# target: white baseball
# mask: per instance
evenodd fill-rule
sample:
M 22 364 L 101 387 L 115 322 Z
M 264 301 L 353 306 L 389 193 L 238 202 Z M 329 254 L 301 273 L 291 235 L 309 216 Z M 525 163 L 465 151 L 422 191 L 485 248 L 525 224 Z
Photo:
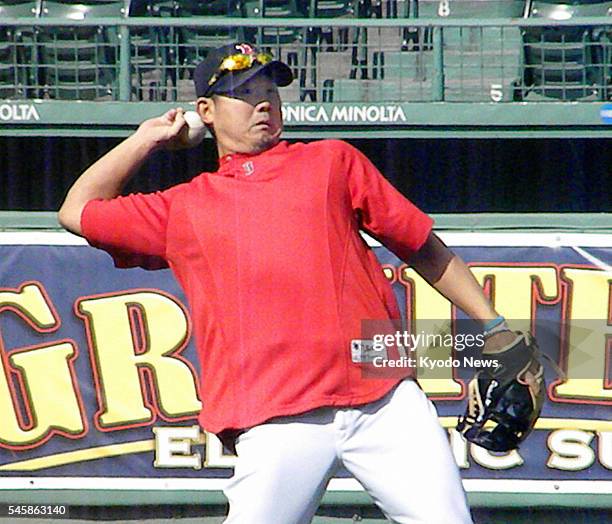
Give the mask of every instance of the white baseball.
M 193 147 L 199 144 L 205 136 L 206 132 L 206 128 L 198 113 L 194 111 L 185 111 L 183 116 L 187 124 L 187 130 L 181 137 L 181 142 L 187 147 Z

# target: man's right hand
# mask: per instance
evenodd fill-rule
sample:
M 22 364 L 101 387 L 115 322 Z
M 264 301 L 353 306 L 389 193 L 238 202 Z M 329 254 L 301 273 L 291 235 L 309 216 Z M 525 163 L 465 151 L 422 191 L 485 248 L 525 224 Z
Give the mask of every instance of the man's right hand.
M 177 149 L 181 147 L 181 131 L 187 124 L 184 118 L 184 112 L 182 108 L 173 108 L 161 116 L 149 119 L 143 122 L 138 128 L 134 135 L 134 139 L 142 140 L 146 144 L 150 146 L 154 149 Z

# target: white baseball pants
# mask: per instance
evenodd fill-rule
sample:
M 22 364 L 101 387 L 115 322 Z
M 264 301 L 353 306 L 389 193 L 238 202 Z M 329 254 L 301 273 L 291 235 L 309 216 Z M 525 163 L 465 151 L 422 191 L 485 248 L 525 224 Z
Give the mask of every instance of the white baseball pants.
M 225 524 L 305 524 L 311 522 L 330 479 L 340 466 L 344 466 L 363 486 L 391 522 L 402 524 L 468 524 L 472 522 L 458 471 L 445 432 L 438 422 L 435 408 L 422 391 L 412 380 L 405 380 L 382 399 L 362 406 L 350 408 L 320 408 L 302 415 L 278 418 L 248 430 L 239 436 L 236 443 L 238 458 L 234 474 L 225 491 L 231 507 Z

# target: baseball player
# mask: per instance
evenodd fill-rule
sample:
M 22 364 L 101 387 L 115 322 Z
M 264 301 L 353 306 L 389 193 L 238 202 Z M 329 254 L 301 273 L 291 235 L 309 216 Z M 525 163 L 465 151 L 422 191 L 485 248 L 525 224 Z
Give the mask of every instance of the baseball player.
M 201 367 L 202 426 L 217 435 L 238 454 L 235 472 L 225 491 L 230 504 L 227 524 L 290 524 L 311 522 L 330 477 L 342 466 L 358 480 L 392 523 L 462 524 L 472 522 L 459 474 L 434 408 L 412 377 L 365 376 L 351 351 L 351 342 L 360 338 L 363 319 L 394 320 L 401 317 L 391 289 L 373 253 L 359 234 L 361 229 L 376 237 L 460 308 L 495 332 L 484 349 L 503 352 L 516 339 L 490 304 L 467 267 L 432 233 L 432 220 L 393 188 L 361 152 L 341 140 L 290 144 L 279 139 L 283 128 L 278 88 L 293 81 L 289 67 L 247 43 L 235 43 L 213 50 L 194 72 L 198 114 L 215 137 L 219 155 L 219 169 L 157 193 L 119 196 L 124 184 L 154 150 L 177 147 L 185 121 L 180 107 L 141 124 L 137 131 L 86 170 L 71 188 L 58 214 L 63 226 L 113 255 L 116 266 L 170 267 L 188 297 Z

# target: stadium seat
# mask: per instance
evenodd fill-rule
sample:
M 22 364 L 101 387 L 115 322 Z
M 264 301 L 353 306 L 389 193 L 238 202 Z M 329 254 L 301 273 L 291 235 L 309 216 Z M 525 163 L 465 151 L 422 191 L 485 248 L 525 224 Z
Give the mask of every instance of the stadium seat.
M 0 28 L 0 98 L 24 98 L 37 96 L 36 41 L 36 34 L 34 26 L 20 27 L 6 26 Z M 3 0 L 0 4 L 0 19 L 7 17 L 37 18 L 40 13 L 40 2 L 35 2 L 28 0 Z
M 612 15 L 612 1 L 608 0 L 533 0 L 530 2 L 528 15 L 560 20 L 566 20 L 575 17 L 589 17 L 608 16 Z
M 166 27 L 160 22 L 161 27 L 149 26 L 137 27 L 131 25 L 130 30 L 131 65 L 133 82 L 132 92 L 138 100 L 176 100 L 176 58 L 177 48 L 171 44 L 176 40 L 176 30 L 171 27 Z M 177 16 L 178 4 L 173 0 L 128 0 L 128 17 L 168 17 Z
M 180 33 L 181 56 L 180 63 L 194 65 L 204 59 L 210 49 L 218 47 L 241 38 L 238 20 L 235 27 L 216 27 L 199 24 L 193 27 L 181 28 Z M 182 17 L 204 16 L 229 17 L 240 17 L 239 2 L 231 0 L 178 0 L 177 16 Z
M 517 18 L 524 16 L 527 0 L 417 0 L 413 2 L 405 2 L 405 9 L 409 10 L 412 4 L 413 12 L 405 11 L 405 17 L 424 18 L 464 18 L 468 19 Z M 456 27 L 446 27 L 444 31 L 444 41 L 449 44 L 465 40 L 470 30 Z M 425 44 L 431 45 L 431 33 L 429 30 L 424 37 Z M 472 32 L 477 32 L 476 27 Z
M 296 0 L 246 0 L 241 3 L 243 16 L 250 18 L 294 18 L 305 17 L 307 14 L 300 10 Z M 260 29 L 255 29 L 247 31 L 247 39 L 252 39 L 260 46 L 275 48 L 276 54 L 280 57 L 281 45 L 286 44 L 298 43 L 304 41 L 304 30 L 299 27 L 264 27 Z
M 58 27 L 41 27 L 38 36 L 40 62 L 43 82 L 43 96 L 59 99 L 94 99 L 104 97 L 117 98 L 118 62 L 118 36 L 115 27 L 107 28 L 91 26 L 70 26 L 70 21 L 98 17 L 124 17 L 124 5 L 122 1 L 80 3 L 67 1 L 55 1 L 45 0 L 42 5 L 41 16 L 66 19 L 66 26 Z
M 520 68 L 520 32 L 517 26 L 480 26 L 444 26 L 440 28 L 440 40 L 443 47 L 444 75 L 444 101 L 501 101 L 513 98 L 513 83 Z M 437 20 L 458 18 L 487 19 L 507 19 L 523 17 L 525 9 L 525 0 L 415 0 L 404 3 L 404 17 L 408 19 L 431 19 L 434 28 Z M 396 76 L 411 77 L 423 88 L 431 85 L 433 45 L 433 29 L 425 26 L 415 27 L 406 26 L 402 30 L 402 40 L 401 51 L 415 54 L 414 65 L 409 71 L 416 73 L 412 75 L 402 69 L 398 70 L 393 64 L 407 61 L 393 56 L 393 52 L 384 51 L 386 57 L 379 57 L 379 62 L 384 62 L 385 79 Z
M 388 102 L 419 101 L 430 101 L 430 92 L 417 83 L 403 82 L 396 80 L 388 80 L 384 82 L 380 82 L 375 79 L 363 80 L 341 78 L 342 79 L 327 80 L 323 90 L 323 101 L 336 103 L 343 102 L 381 103 Z
M 41 5 L 39 1 L 21 0 L 0 0 L 0 17 L 4 18 L 5 17 L 39 17 Z
M 515 18 L 523 16 L 526 4 L 526 0 L 419 0 L 413 3 L 418 10 L 417 18 L 477 18 L 481 19 L 494 18 Z
M 359 74 L 362 78 L 368 78 L 368 29 L 364 27 L 352 27 L 348 19 L 347 26 L 332 30 L 332 28 L 310 28 L 308 39 L 313 49 L 312 66 L 315 72 L 317 67 L 316 51 L 336 51 L 343 52 L 350 48 L 350 61 L 351 65 L 350 78 L 355 80 Z M 315 18 L 363 18 L 382 17 L 382 2 L 378 0 L 310 0 L 309 9 L 309 16 Z M 338 45 L 334 45 L 334 33 L 337 34 Z
M 308 7 L 308 16 L 312 18 L 339 18 L 343 17 L 350 18 L 356 15 L 357 9 L 356 0 L 310 0 Z M 346 49 L 348 44 L 348 28 L 340 28 L 336 31 L 339 42 L 336 48 L 334 45 L 334 31 L 330 28 L 317 27 L 310 29 L 308 37 L 309 42 L 314 42 L 320 49 L 324 42 L 327 44 L 327 50 L 332 51 L 336 49 L 342 51 Z
M 308 47 L 310 51 L 309 61 L 310 75 L 310 86 L 307 92 L 311 99 L 315 100 L 317 96 L 317 89 L 319 70 L 325 71 L 327 64 L 319 64 L 319 56 L 325 56 L 318 53 L 339 53 L 350 52 L 350 57 L 338 56 L 328 57 L 328 61 L 332 63 L 349 59 L 355 69 L 358 65 L 358 44 L 364 31 L 360 28 L 350 28 L 350 19 L 357 16 L 363 4 L 360 0 L 309 0 L 306 9 L 310 18 L 347 18 L 347 26 L 337 28 L 316 26 L 308 29 L 307 37 Z M 349 48 L 349 32 L 353 32 L 352 43 Z M 331 86 L 334 82 L 330 79 L 323 82 Z
M 354 0 L 310 0 L 308 7 L 308 15 L 315 18 L 333 18 L 345 16 L 353 16 L 356 11 L 355 3 Z
M 589 98 L 607 100 L 609 96 L 610 72 L 612 68 L 610 55 L 609 34 L 605 27 L 583 26 L 522 27 L 523 58 L 521 79 L 516 83 L 515 100 L 522 100 L 531 93 L 546 97 L 565 100 Z M 543 0 L 538 0 L 531 3 L 529 17 L 557 20 L 564 20 L 584 16 L 606 16 L 612 13 L 612 2 L 575 1 L 575 0 L 551 2 Z
M 259 46 L 270 51 L 277 57 L 285 61 L 291 68 L 295 78 L 299 79 L 300 100 L 304 100 L 308 96 L 313 97 L 312 87 L 307 87 L 307 76 L 309 76 L 309 84 L 314 85 L 316 81 L 313 68 L 308 66 L 307 28 L 299 27 L 274 27 L 264 26 L 257 28 L 247 28 L 244 33 L 246 40 L 253 41 Z M 308 15 L 303 11 L 304 7 L 303 3 L 298 4 L 297 0 L 246 0 L 241 3 L 242 15 L 247 18 L 303 18 Z
M 171 68 L 177 83 L 185 86 L 185 93 L 179 98 L 192 98 L 196 95 L 192 90 L 191 82 L 181 82 L 192 78 L 193 70 L 197 64 L 205 58 L 210 50 L 230 42 L 244 39 L 244 34 L 238 19 L 235 26 L 227 27 L 208 26 L 201 23 L 186 27 L 182 27 L 168 37 L 172 49 L 176 49 L 171 57 L 176 63 L 176 69 Z M 188 17 L 240 17 L 241 13 L 238 0 L 176 0 L 177 9 L 175 15 L 183 18 Z

